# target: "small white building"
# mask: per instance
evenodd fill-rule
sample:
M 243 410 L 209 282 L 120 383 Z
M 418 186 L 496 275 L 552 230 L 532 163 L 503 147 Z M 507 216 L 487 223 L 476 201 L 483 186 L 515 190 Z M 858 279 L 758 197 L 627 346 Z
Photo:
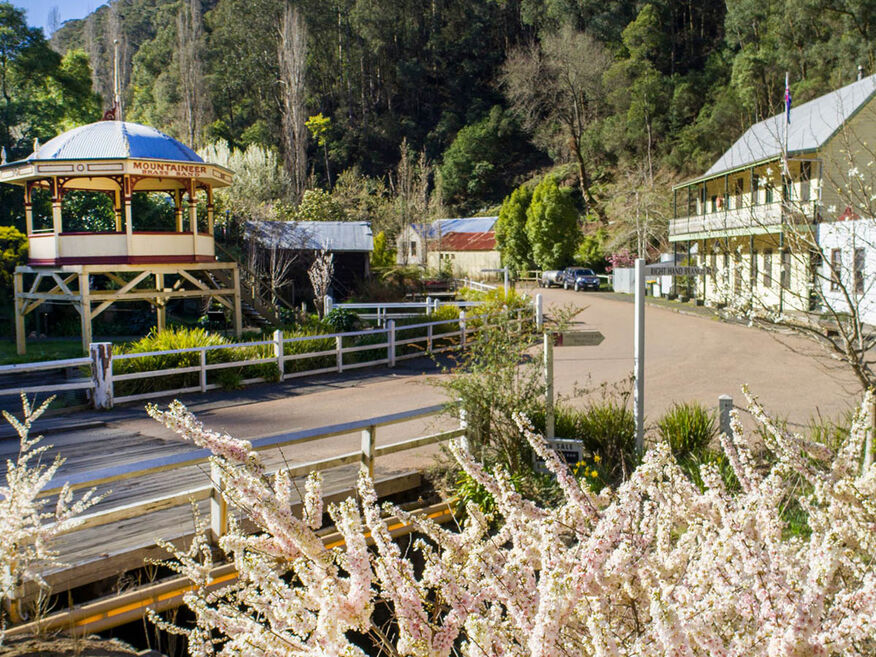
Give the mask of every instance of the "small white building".
M 501 260 L 500 253 L 496 248 L 496 240 L 494 231 L 473 233 L 452 232 L 433 242 L 427 256 L 427 266 L 431 269 L 439 271 L 446 271 L 457 277 L 471 277 L 482 278 L 484 269 L 497 269 L 501 267 Z
M 437 244 L 445 237 L 452 233 L 463 234 L 474 234 L 493 233 L 497 217 L 486 217 L 438 219 L 430 224 L 414 224 L 403 228 L 396 241 L 397 251 L 397 265 L 412 265 L 436 267 L 430 263 L 428 255 L 433 246 Z M 491 248 L 495 249 L 495 244 Z

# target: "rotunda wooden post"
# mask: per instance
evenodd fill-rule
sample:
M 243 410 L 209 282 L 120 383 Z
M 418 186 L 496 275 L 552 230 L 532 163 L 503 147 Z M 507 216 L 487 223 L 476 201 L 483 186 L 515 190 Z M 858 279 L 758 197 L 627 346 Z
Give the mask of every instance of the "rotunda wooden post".
M 125 222 L 126 246 L 128 256 L 133 253 L 133 235 L 132 212 L 132 186 L 130 176 L 126 175 L 123 178 L 123 194 Z
M 115 232 L 121 232 L 122 228 L 122 183 L 119 183 L 119 189 L 114 190 L 113 196 L 114 202 L 114 212 Z
M 24 200 L 25 214 L 26 234 L 29 238 L 33 233 L 33 218 L 32 195 L 32 183 L 28 181 L 25 185 L 25 195 Z
M 57 177 L 57 176 L 51 178 L 52 192 L 52 209 L 53 231 L 55 235 L 56 244 L 58 237 L 62 231 L 62 218 L 61 195 L 61 185 Z
M 182 203 L 182 190 L 176 189 L 173 192 L 173 197 L 175 210 L 176 232 L 181 233 L 183 230 Z
M 197 217 L 197 191 L 196 182 L 194 178 L 189 179 L 189 195 L 190 205 L 189 203 L 190 226 L 192 234 L 193 246 L 193 252 L 195 259 L 197 256 L 197 238 L 198 234 Z

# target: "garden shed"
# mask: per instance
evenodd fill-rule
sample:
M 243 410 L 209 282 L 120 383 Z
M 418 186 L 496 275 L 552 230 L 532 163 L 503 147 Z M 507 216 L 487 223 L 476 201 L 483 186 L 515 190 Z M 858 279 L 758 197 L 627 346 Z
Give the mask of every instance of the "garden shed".
M 274 281 L 275 286 L 284 291 L 284 297 L 295 303 L 313 297 L 307 271 L 318 252 L 325 251 L 334 255 L 334 273 L 330 294 L 338 300 L 349 297 L 360 282 L 370 277 L 370 257 L 373 250 L 373 237 L 370 222 L 342 221 L 304 222 L 251 221 L 246 223 L 245 234 L 251 261 L 261 270 L 263 277 Z

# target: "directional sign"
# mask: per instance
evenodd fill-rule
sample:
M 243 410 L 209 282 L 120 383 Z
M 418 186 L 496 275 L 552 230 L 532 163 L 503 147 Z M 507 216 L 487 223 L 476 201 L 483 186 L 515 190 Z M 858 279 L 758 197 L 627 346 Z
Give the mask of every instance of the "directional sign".
M 567 346 L 598 346 L 604 339 L 604 335 L 596 329 L 591 330 L 571 330 L 553 333 L 554 341 L 554 345 L 558 347 Z
M 677 276 L 706 275 L 712 273 L 711 268 L 707 267 L 683 266 L 670 266 L 672 265 L 663 266 L 657 264 L 645 266 L 645 274 L 653 276 Z

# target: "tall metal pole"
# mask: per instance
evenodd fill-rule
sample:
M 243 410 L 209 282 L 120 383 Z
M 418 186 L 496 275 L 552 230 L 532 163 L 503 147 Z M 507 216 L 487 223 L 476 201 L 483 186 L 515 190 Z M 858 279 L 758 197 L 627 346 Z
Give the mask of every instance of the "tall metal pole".
M 548 440 L 553 439 L 555 431 L 554 396 L 553 357 L 553 336 L 549 331 L 545 331 L 543 335 L 544 346 L 545 396 L 545 433 Z
M 504 292 L 506 300 L 507 300 L 509 294 L 510 288 L 510 282 L 509 267 L 506 265 L 503 269 L 504 275 Z
M 636 429 L 636 447 L 640 454 L 644 449 L 644 367 L 645 345 L 645 259 L 637 258 L 635 262 L 635 308 L 634 341 L 634 374 L 635 378 L 634 401 L 634 413 Z
M 121 121 L 123 118 L 121 113 L 120 92 L 119 58 L 118 52 L 119 44 L 119 40 L 115 38 L 114 42 L 114 101 L 115 119 Z

